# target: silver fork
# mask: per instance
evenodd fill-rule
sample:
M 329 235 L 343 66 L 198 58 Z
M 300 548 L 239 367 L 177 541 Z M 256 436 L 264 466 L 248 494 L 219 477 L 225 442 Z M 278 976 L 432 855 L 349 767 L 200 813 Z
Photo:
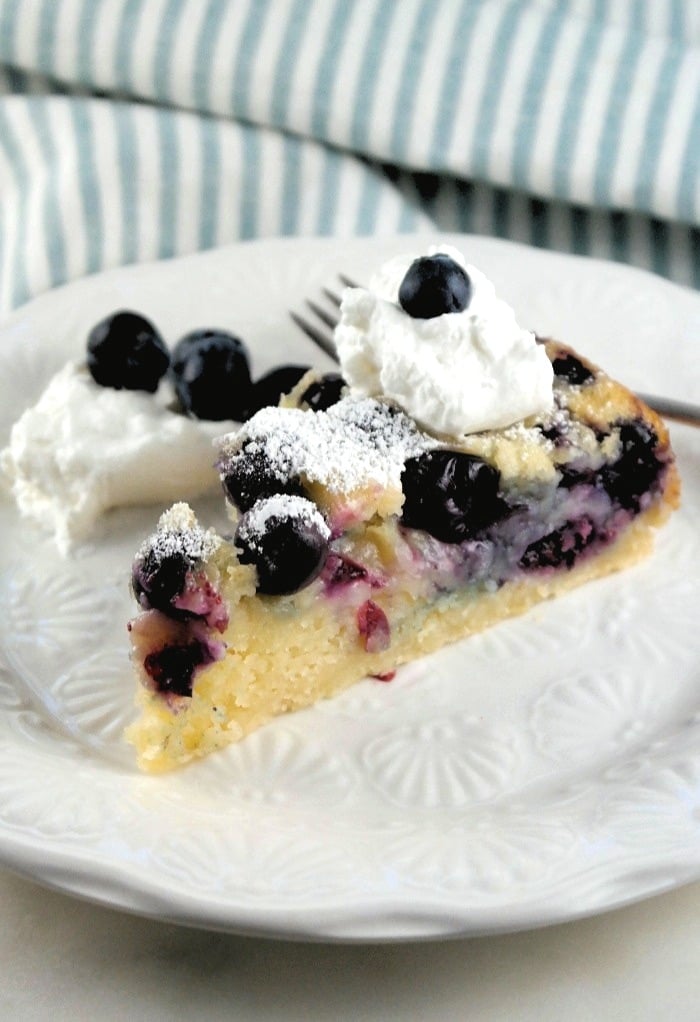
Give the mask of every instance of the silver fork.
M 338 321 L 341 297 L 337 292 L 327 288 L 322 288 L 322 295 L 330 309 L 316 301 L 309 299 L 305 299 L 305 305 L 316 321 L 294 311 L 290 311 L 291 318 L 298 327 L 316 346 L 337 363 L 338 358 L 333 339 L 333 333 Z M 691 403 L 648 393 L 638 393 L 639 397 L 659 414 L 668 419 L 700 427 L 700 407 Z M 339 273 L 339 280 L 344 287 L 357 287 L 356 283 L 344 275 Z
M 322 294 L 332 308 L 332 312 L 310 299 L 305 299 L 305 305 L 321 324 L 318 325 L 294 311 L 290 311 L 291 318 L 307 337 L 313 341 L 321 350 L 337 363 L 338 357 L 333 339 L 333 333 L 339 318 L 338 314 L 341 302 L 341 295 L 327 288 L 322 288 Z M 344 287 L 358 287 L 356 283 L 346 276 L 339 274 L 339 280 Z

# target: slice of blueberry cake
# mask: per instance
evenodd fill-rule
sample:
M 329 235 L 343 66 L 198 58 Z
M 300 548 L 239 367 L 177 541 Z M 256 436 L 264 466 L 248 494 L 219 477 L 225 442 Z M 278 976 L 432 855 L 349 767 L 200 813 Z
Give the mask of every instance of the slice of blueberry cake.
M 170 508 L 139 552 L 133 567 L 133 589 L 141 610 L 129 626 L 139 676 L 141 715 L 128 734 L 144 770 L 170 769 L 243 737 L 276 715 L 310 705 L 369 675 L 386 681 L 404 663 L 528 609 L 536 603 L 634 562 L 649 551 L 653 531 L 679 502 L 679 483 L 665 425 L 643 402 L 568 347 L 522 332 L 487 280 L 452 250 L 443 248 L 419 259 L 394 261 L 375 278 L 369 291 L 349 289 L 336 337 L 343 376 L 307 374 L 278 407 L 262 408 L 241 429 L 220 439 L 218 465 L 232 520 L 230 536 L 203 529 L 185 503 Z

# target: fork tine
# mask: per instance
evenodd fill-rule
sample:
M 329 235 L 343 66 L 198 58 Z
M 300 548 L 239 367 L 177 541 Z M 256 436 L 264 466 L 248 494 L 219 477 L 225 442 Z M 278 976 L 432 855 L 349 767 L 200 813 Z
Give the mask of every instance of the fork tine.
M 317 316 L 319 320 L 323 323 L 333 332 L 338 321 L 338 317 L 330 313 L 315 302 L 307 298 L 306 303 L 307 307 Z
M 327 288 L 323 287 L 322 290 L 323 295 L 337 308 L 340 308 L 341 302 L 341 296 Z
M 336 362 L 339 361 L 332 339 L 307 320 L 295 312 L 290 310 L 290 316 L 294 322 L 310 340 L 312 340 L 320 349 Z
M 331 331 L 331 336 L 327 335 L 316 323 L 312 322 L 294 311 L 290 311 L 290 317 L 300 330 L 326 354 L 336 362 L 339 361 L 332 335 L 338 321 L 338 316 L 310 299 L 306 299 L 305 303 L 308 308 L 321 323 Z M 341 304 L 341 297 L 337 292 L 324 287 L 321 292 L 334 308 L 338 310 Z M 357 283 L 342 273 L 337 277 L 345 287 L 357 287 Z

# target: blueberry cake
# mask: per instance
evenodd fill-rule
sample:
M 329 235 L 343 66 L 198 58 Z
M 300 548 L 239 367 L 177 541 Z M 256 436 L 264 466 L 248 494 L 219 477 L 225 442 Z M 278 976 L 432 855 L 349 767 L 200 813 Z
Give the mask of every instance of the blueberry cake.
M 273 717 L 329 697 L 366 676 L 388 681 L 402 664 L 490 626 L 587 581 L 628 566 L 650 551 L 653 531 L 679 502 L 679 482 L 664 422 L 639 399 L 569 347 L 533 336 L 516 340 L 549 387 L 534 400 L 539 409 L 505 424 L 457 431 L 431 426 L 427 397 L 410 410 L 391 390 L 390 373 L 372 369 L 357 333 L 382 333 L 375 315 L 419 320 L 419 330 L 437 331 L 437 321 L 467 314 L 480 288 L 478 272 L 454 258 L 468 280 L 453 284 L 439 266 L 426 298 L 405 283 L 409 270 L 374 302 L 363 292 L 348 297 L 338 335 L 342 374 L 306 374 L 278 406 L 261 408 L 238 432 L 220 438 L 217 463 L 231 519 L 230 534 L 202 527 L 186 503 L 170 508 L 135 557 L 132 585 L 140 610 L 129 626 L 139 684 L 140 717 L 127 733 L 144 770 L 164 771 L 238 740 Z M 419 281 L 431 275 L 420 266 Z

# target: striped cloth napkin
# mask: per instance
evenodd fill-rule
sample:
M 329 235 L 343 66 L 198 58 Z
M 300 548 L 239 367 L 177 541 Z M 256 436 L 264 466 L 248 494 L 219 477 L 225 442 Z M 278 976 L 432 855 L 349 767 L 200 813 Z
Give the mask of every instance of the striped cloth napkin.
M 696 0 L 0 0 L 0 316 L 53 285 L 105 268 L 176 255 L 245 238 L 317 234 L 341 236 L 434 229 L 499 235 L 558 250 L 587 253 L 644 266 L 681 282 L 700 287 L 700 3 Z

